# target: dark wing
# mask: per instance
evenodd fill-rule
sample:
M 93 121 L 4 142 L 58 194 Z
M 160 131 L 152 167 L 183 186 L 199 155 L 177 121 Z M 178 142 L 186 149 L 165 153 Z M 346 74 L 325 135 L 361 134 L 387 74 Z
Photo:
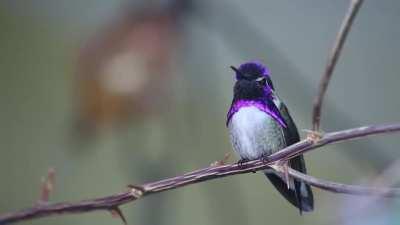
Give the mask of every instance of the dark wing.
M 309 185 L 303 182 L 295 180 L 294 181 L 295 190 L 287 189 L 286 183 L 278 175 L 272 174 L 266 174 L 269 179 L 275 187 L 286 199 L 300 210 L 300 214 L 303 211 L 312 211 L 314 206 L 313 195 L 312 191 Z M 300 141 L 300 137 L 296 126 L 291 117 L 287 108 L 285 104 L 280 101 L 278 106 L 281 116 L 283 117 L 287 127 L 283 129 L 286 143 L 287 146 L 291 145 Z M 304 159 L 302 155 L 300 155 L 290 160 L 289 163 L 290 167 L 302 173 L 306 173 L 306 168 Z

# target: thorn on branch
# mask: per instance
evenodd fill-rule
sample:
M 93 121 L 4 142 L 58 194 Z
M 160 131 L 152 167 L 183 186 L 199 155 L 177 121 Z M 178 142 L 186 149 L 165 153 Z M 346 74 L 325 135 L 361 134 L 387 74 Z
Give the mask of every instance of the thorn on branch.
M 283 166 L 283 171 L 284 179 L 286 183 L 288 191 L 290 188 L 290 183 L 288 170 L 289 164 L 289 162 L 285 160 L 283 163 L 282 168 Z
M 287 160 L 281 160 L 274 163 L 275 164 L 270 165 L 271 168 L 277 172 L 283 175 L 283 179 L 286 184 L 288 190 L 289 188 L 290 190 L 290 183 L 289 168 L 289 164 Z
M 277 163 L 273 163 L 275 164 L 270 165 L 271 168 L 279 173 L 282 173 L 283 172 L 283 168 Z
M 123 213 L 119 207 L 115 207 L 115 208 L 110 209 L 110 214 L 111 212 L 112 217 L 121 219 L 124 224 L 125 225 L 127 225 L 127 221 Z
M 231 153 L 226 153 L 223 158 L 222 160 L 218 160 L 213 162 L 213 163 L 210 164 L 211 167 L 221 166 L 226 164 L 228 161 L 231 155 Z
M 37 203 L 38 204 L 44 204 L 48 203 L 50 195 L 53 191 L 54 190 L 55 176 L 55 169 L 53 168 L 51 168 L 48 170 L 47 177 L 42 177 L 41 193 L 40 197 Z

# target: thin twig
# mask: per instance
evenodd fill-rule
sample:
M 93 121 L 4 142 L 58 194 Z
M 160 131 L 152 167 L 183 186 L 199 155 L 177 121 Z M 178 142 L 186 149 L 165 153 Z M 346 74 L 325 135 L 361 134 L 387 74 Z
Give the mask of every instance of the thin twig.
M 338 33 L 332 49 L 330 53 L 328 61 L 323 75 L 321 79 L 319 84 L 318 93 L 315 97 L 313 103 L 313 116 L 312 114 L 313 130 L 318 131 L 320 127 L 321 111 L 323 100 L 336 64 L 338 60 L 346 39 L 356 15 L 360 8 L 364 0 L 351 0 L 350 6 Z
M 276 162 L 280 160 L 285 160 L 323 146 L 347 140 L 359 138 L 371 135 L 396 132 L 400 131 L 400 122 L 398 124 L 362 127 L 335 132 L 327 133 L 317 141 L 306 139 L 282 150 L 270 156 L 267 163 L 262 160 L 256 160 L 245 163 L 241 165 L 236 164 L 232 164 L 217 166 L 213 166 L 187 173 L 183 175 L 135 186 L 131 186 L 128 191 L 105 197 L 69 203 L 69 202 L 40 205 L 15 212 L 5 214 L 0 216 L 0 225 L 12 223 L 31 219 L 61 214 L 66 214 L 83 213 L 98 210 L 113 210 L 122 205 L 148 195 L 174 189 L 188 185 L 233 175 L 238 174 L 248 173 L 268 168 Z M 314 186 L 322 189 L 339 193 L 357 194 L 394 193 L 398 193 L 398 189 L 385 189 L 371 188 L 333 183 L 318 180 L 309 176 L 299 174 L 292 171 L 292 175 Z M 335 189 L 323 188 L 335 184 Z
M 292 176 L 298 179 L 302 180 L 311 185 L 330 192 L 337 193 L 349 194 L 354 195 L 364 195 L 380 197 L 400 197 L 400 188 L 375 187 L 368 187 L 356 185 L 349 185 L 338 183 L 333 182 L 320 179 L 304 174 L 290 168 L 289 167 L 288 173 Z

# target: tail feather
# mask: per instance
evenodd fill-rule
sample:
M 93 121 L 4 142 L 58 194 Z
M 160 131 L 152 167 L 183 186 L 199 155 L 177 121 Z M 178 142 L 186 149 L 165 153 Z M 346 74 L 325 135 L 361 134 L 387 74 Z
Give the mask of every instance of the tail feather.
M 286 183 L 281 177 L 276 174 L 272 173 L 265 173 L 265 174 L 274 186 L 289 202 L 300 210 L 300 215 L 303 211 L 308 212 L 313 211 L 314 206 L 313 195 L 311 188 L 308 184 L 300 181 L 294 180 L 294 187 L 288 189 Z M 299 156 L 290 160 L 290 166 L 294 169 L 304 173 L 306 172 L 303 156 Z

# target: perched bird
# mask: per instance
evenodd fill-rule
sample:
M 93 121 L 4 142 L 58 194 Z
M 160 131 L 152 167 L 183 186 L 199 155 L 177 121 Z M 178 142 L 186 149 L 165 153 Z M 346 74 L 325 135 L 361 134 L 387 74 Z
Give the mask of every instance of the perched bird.
M 229 130 L 231 142 L 235 151 L 241 158 L 240 162 L 257 159 L 268 156 L 282 149 L 299 141 L 300 139 L 297 128 L 290 115 L 286 106 L 279 98 L 276 94 L 271 80 L 268 68 L 259 62 L 248 62 L 241 65 L 239 68 L 231 67 L 235 72 L 236 79 L 232 104 L 227 114 L 227 119 L 226 124 Z M 299 209 L 300 213 L 312 211 L 314 206 L 313 199 L 313 194 L 309 185 L 303 182 L 288 178 L 288 185 L 284 176 L 276 173 L 271 170 L 265 170 L 264 173 L 276 188 L 288 201 Z M 305 161 L 302 155 L 289 160 L 288 166 L 303 173 L 306 173 Z

